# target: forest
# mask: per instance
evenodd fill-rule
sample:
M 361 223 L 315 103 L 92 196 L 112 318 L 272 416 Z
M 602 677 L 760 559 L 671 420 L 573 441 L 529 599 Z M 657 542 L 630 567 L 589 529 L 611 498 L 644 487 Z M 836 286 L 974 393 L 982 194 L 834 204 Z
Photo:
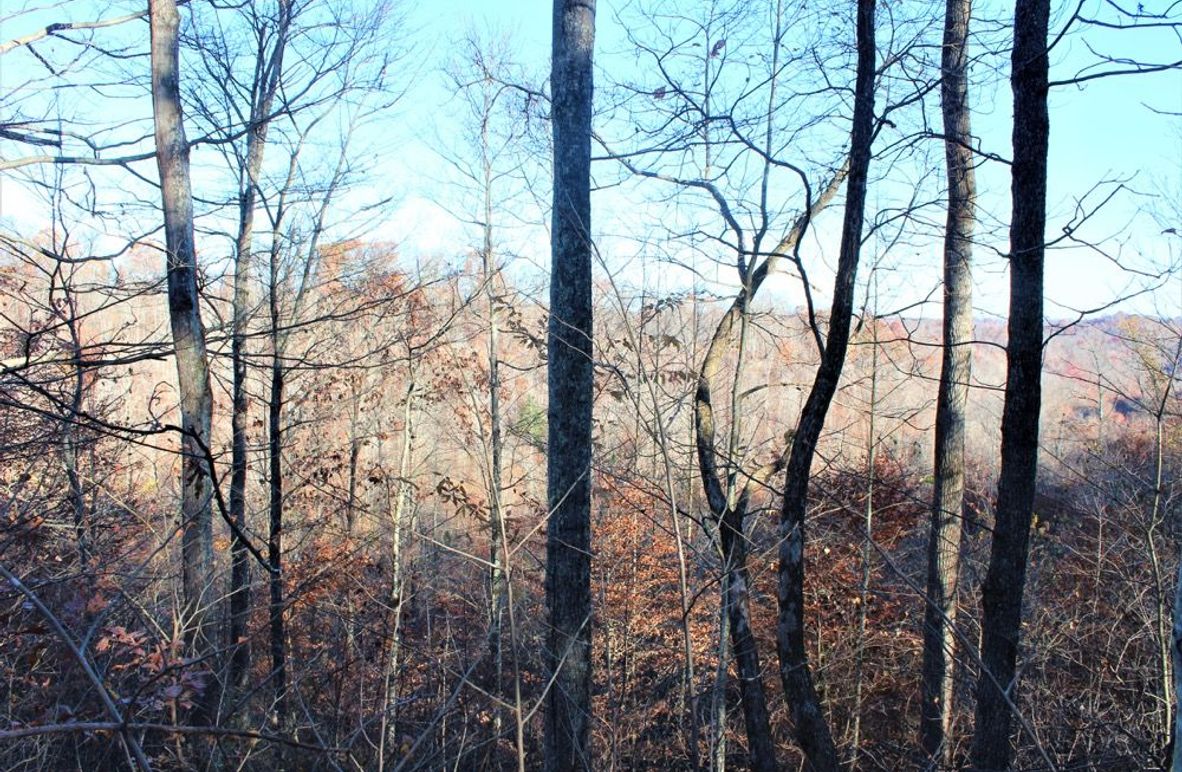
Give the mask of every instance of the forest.
M 0 770 L 729 770 L 1182 770 L 1182 400 L 1182 2 L 922 0 L 552 0 L 552 4 L 382 0 L 9 0 L 0 10 Z

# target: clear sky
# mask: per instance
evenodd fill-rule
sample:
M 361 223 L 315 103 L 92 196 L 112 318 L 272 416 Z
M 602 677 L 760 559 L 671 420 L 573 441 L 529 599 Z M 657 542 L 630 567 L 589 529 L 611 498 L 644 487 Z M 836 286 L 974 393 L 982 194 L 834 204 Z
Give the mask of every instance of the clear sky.
M 1082 86 L 1064 85 L 1053 90 L 1048 239 L 1056 239 L 1077 216 L 1080 199 L 1086 210 L 1110 194 L 1114 197 L 1078 231 L 1079 239 L 1098 242 L 1098 248 L 1075 246 L 1066 240 L 1048 254 L 1047 275 L 1048 315 L 1070 317 L 1072 309 L 1096 308 L 1145 281 L 1143 277 L 1119 269 L 1116 259 L 1136 270 L 1171 263 L 1182 257 L 1182 241 L 1165 234 L 1152 215 L 1182 207 L 1168 192 L 1182 190 L 1182 119 L 1154 111 L 1182 113 L 1182 72 L 1098 79 Z M 521 61 L 542 68 L 548 56 L 550 25 L 549 3 L 507 3 L 492 7 L 478 0 L 442 0 L 424 13 L 423 24 L 434 55 L 444 55 L 459 26 L 470 25 L 509 31 L 519 46 Z M 1182 41 L 1173 33 L 1085 29 L 1076 24 L 1076 31 L 1063 39 L 1054 50 L 1052 80 L 1067 80 L 1095 61 L 1096 52 L 1150 62 L 1182 60 Z M 1004 223 L 1009 207 L 1008 167 L 986 161 L 978 172 L 982 206 L 1002 221 L 978 253 L 977 300 L 981 313 L 1004 314 L 1008 285 L 1004 260 L 997 255 L 1004 247 Z M 988 69 L 1004 61 L 1004 54 L 976 67 L 972 94 L 975 133 L 982 138 L 983 149 L 1009 158 L 1011 101 L 1008 84 Z M 623 36 L 620 17 L 636 3 L 599 1 L 597 53 L 604 68 L 625 61 Z M 938 271 L 938 243 L 928 243 L 903 261 L 911 267 L 897 284 L 898 304 L 905 304 L 934 285 Z M 408 232 L 404 239 L 409 247 L 421 238 L 425 249 L 445 248 L 446 217 L 422 238 Z M 597 197 L 596 221 L 602 224 L 601 213 L 621 208 L 652 213 L 651 209 L 609 200 L 621 194 L 612 190 Z M 414 194 L 403 208 L 407 222 L 420 222 L 431 206 Z M 976 3 L 978 12 L 1009 21 L 1006 3 Z M 1076 3 L 1055 3 L 1052 35 L 1056 35 Z M 793 279 L 776 283 L 785 303 L 798 298 Z M 1005 36 L 1001 31 L 977 42 L 978 48 Z M 667 193 L 652 182 L 647 189 L 655 195 Z M 1150 309 L 1145 297 L 1130 307 Z M 938 313 L 938 305 L 931 305 L 924 313 Z M 1149 12 L 1162 3 L 1144 3 Z M 1084 13 L 1095 13 L 1091 2 Z M 820 235 L 821 244 L 834 240 Z M 729 282 L 729 271 L 718 278 Z
M 1102 182 L 1087 201 L 1096 202 L 1113 191 L 1115 180 L 1127 185 L 1079 232 L 1083 239 L 1100 243 L 1101 249 L 1077 246 L 1052 251 L 1047 266 L 1048 315 L 1070 316 L 1070 309 L 1099 307 L 1142 278 L 1117 269 L 1114 258 L 1141 269 L 1180 258 L 1182 241 L 1163 230 L 1149 215 L 1182 207 L 1164 191 L 1182 189 L 1182 119 L 1154 111 L 1182 112 L 1182 74 L 1175 72 L 1097 80 L 1082 87 L 1062 86 L 1053 91 L 1049 238 L 1057 238 L 1076 213 L 1078 200 Z M 480 0 L 440 0 L 406 6 L 407 35 L 414 54 L 398 64 L 409 88 L 405 98 L 380 125 L 369 127 L 381 140 L 369 181 L 376 195 L 394 198 L 390 212 L 372 224 L 371 235 L 399 242 L 407 256 L 453 256 L 473 243 L 472 231 L 445 210 L 464 208 L 447 182 L 454 177 L 436 150 L 441 145 L 456 148 L 455 105 L 442 70 L 455 57 L 466 30 L 487 31 L 510 37 L 520 64 L 544 79 L 548 59 L 551 16 L 550 2 L 491 3 Z M 603 190 L 595 199 L 597 229 L 602 232 L 601 250 L 616 260 L 626 281 L 637 281 L 640 273 L 628 257 L 639 253 L 638 240 L 657 231 L 670 214 L 652 200 L 668 194 L 657 182 Z M 1066 37 L 1054 51 L 1052 79 L 1068 79 L 1094 58 L 1093 50 L 1152 62 L 1182 60 L 1182 42 L 1170 34 L 1088 29 Z M 1003 164 L 985 161 L 979 172 L 982 208 L 994 222 L 978 251 L 977 298 L 981 313 L 1005 313 L 1004 225 L 1008 210 L 1008 171 Z M 1001 68 L 1005 54 L 985 59 L 974 72 L 974 128 L 985 150 L 1009 157 L 1010 94 Z M 597 41 L 602 83 L 611 79 L 644 81 L 627 51 L 623 25 L 637 7 L 636 2 L 599 0 Z M 938 280 L 938 240 L 911 244 L 892 259 L 902 268 L 888 284 L 888 298 L 902 305 L 928 293 Z M 544 230 L 520 228 L 506 236 L 508 250 L 520 255 L 519 268 L 544 267 L 547 255 Z M 49 6 L 52 18 L 107 18 L 142 7 L 142 3 L 77 1 Z M 38 217 L 34 203 L 9 177 L 0 176 L 0 217 L 29 224 Z M 822 286 L 835 237 L 835 215 L 817 224 L 813 281 Z M 0 89 L 21 81 L 30 60 L 13 52 L 0 57 Z M 0 29 L 0 41 L 15 37 L 45 18 L 44 13 L 25 18 L 15 14 L 20 6 L 6 4 L 3 13 L 14 14 Z M 800 300 L 794 282 L 785 278 L 768 287 L 774 302 L 790 305 Z M 1009 21 L 1004 3 L 978 3 L 978 13 Z M 1054 35 L 1075 3 L 1059 3 Z M 646 277 L 660 272 L 667 287 L 676 288 L 679 281 L 674 273 L 647 271 Z M 619 169 L 600 166 L 596 178 L 611 179 Z M 1004 39 L 1005 33 L 989 31 L 977 44 Z M 134 23 L 124 33 L 146 35 L 146 24 Z M 694 8 L 690 0 L 669 1 L 664 7 Z M 728 269 L 716 276 L 723 286 L 731 280 Z M 939 306 L 933 303 L 923 313 L 936 314 Z M 1148 11 L 1164 3 L 1144 3 Z

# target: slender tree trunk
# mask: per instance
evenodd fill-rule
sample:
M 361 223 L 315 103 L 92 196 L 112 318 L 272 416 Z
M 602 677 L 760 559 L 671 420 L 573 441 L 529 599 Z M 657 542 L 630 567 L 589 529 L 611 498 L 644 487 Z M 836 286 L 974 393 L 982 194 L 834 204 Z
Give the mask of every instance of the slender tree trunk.
M 76 298 L 71 289 L 65 287 L 67 294 L 64 304 L 70 315 L 64 319 L 70 335 L 70 348 L 73 386 L 71 394 L 70 412 L 64 424 L 62 443 L 63 458 L 70 493 L 69 497 L 73 518 L 73 524 L 80 565 L 84 572 L 88 571 L 90 560 L 90 547 L 87 533 L 85 491 L 79 471 L 79 433 L 78 422 L 81 416 L 86 387 L 86 380 Z
M 250 666 L 251 650 L 247 632 L 250 608 L 250 569 L 248 549 L 238 532 L 246 533 L 247 428 L 249 404 L 246 388 L 245 332 L 249 257 L 242 251 L 244 223 L 240 223 L 238 250 L 235 265 L 233 323 L 231 348 L 232 370 L 232 449 L 229 503 L 230 515 L 237 529 L 231 539 L 231 572 L 229 634 L 231 657 L 228 682 L 231 687 L 238 688 L 244 686 Z M 244 241 L 249 244 L 249 234 Z
M 388 505 L 391 521 L 391 557 L 392 565 L 391 600 L 400 615 L 403 611 L 401 604 L 406 600 L 404 560 L 402 549 L 402 534 L 406 512 L 406 503 L 409 499 L 411 491 L 408 478 L 414 462 L 415 403 L 417 396 L 414 370 L 412 366 L 404 402 L 402 445 L 400 449 L 396 494 L 392 507 Z
M 742 468 L 741 449 L 741 377 L 745 363 L 750 316 L 749 292 L 740 307 L 738 339 L 734 374 L 730 384 L 730 406 L 731 420 L 726 455 L 726 473 L 725 504 L 719 519 L 719 535 L 723 561 L 723 578 L 733 651 L 740 687 L 741 703 L 748 740 L 749 763 L 753 770 L 776 770 L 775 746 L 772 738 L 757 642 L 752 631 L 750 617 L 750 578 L 747 566 L 747 538 L 745 530 L 745 518 L 747 510 L 747 485 L 739 480 Z
M 1171 735 L 1168 739 L 1168 746 L 1171 750 L 1170 763 L 1172 772 L 1182 772 L 1182 743 L 1178 742 L 1182 734 L 1182 561 L 1180 559 L 1177 578 L 1174 601 L 1171 656 L 1173 668 L 1174 694 L 1175 705 L 1180 707 L 1175 710 Z
M 548 510 L 546 592 L 550 618 L 547 658 L 553 680 L 546 697 L 544 752 L 544 768 L 553 772 L 593 768 L 589 734 L 591 710 L 591 618 L 590 551 L 591 445 L 593 382 L 592 341 L 590 158 L 595 18 L 595 0 L 553 0 L 552 76 L 553 158 L 552 260 L 548 333 Z
M 414 401 L 416 394 L 414 365 L 412 360 L 408 374 L 408 385 L 403 405 L 403 426 L 395 493 L 391 502 L 389 481 L 385 484 L 387 514 L 390 520 L 391 538 L 391 587 L 389 596 L 390 622 L 390 639 L 383 688 L 383 727 L 379 752 L 379 769 L 385 769 L 384 753 L 388 746 L 397 746 L 397 702 L 399 667 L 402 650 L 401 643 L 402 621 L 406 613 L 407 585 L 404 580 L 401 538 L 403 520 L 405 515 L 405 502 L 409 494 L 408 475 L 413 466 L 414 432 Z M 385 456 L 379 431 L 377 456 L 379 466 L 385 468 Z M 413 518 L 410 529 L 415 531 Z
M 247 389 L 246 335 L 249 312 L 249 289 L 254 219 L 272 109 L 281 76 L 290 16 L 290 0 L 278 0 L 279 11 L 273 48 L 265 59 L 261 55 L 256 67 L 256 98 L 251 105 L 245 164 L 239 197 L 239 226 L 236 240 L 231 342 L 232 382 L 232 418 L 231 475 L 229 501 L 230 516 L 236 527 L 231 539 L 231 571 L 229 644 L 231 648 L 229 682 L 232 687 L 243 688 L 250 667 L 251 651 L 247 629 L 250 611 L 250 573 L 249 552 L 242 535 L 246 533 L 247 431 L 249 404 Z
M 753 291 L 758 289 L 765 274 L 766 261 L 738 294 L 716 328 L 700 367 L 695 395 L 695 442 L 699 470 L 708 506 L 717 525 L 717 535 L 721 559 L 721 611 L 725 618 L 724 630 L 730 631 L 731 651 L 740 680 L 740 691 L 750 766 L 756 770 L 776 770 L 777 766 L 757 645 L 750 627 L 749 578 L 746 562 L 745 512 L 738 506 L 739 494 L 736 488 L 739 462 L 734 458 L 737 451 L 739 416 L 734 404 L 738 394 L 749 299 Z M 717 468 L 716 434 L 711 389 L 711 383 L 721 367 L 726 344 L 738 328 L 738 358 L 732 383 L 732 405 L 731 428 L 724 457 L 727 463 L 726 486 Z M 725 647 L 725 640 L 719 639 L 720 654 Z M 725 726 L 717 726 L 717 731 L 725 734 Z M 726 673 L 721 671 L 720 678 L 725 683 Z
M 502 432 L 500 402 L 500 387 L 499 336 L 495 287 L 497 272 L 493 250 L 493 169 L 489 156 L 488 117 L 492 107 L 486 102 L 481 128 L 481 144 L 483 181 L 482 275 L 485 291 L 487 322 L 488 409 L 489 413 L 489 532 L 490 596 L 488 641 L 496 676 L 495 687 L 497 696 L 501 693 L 503 665 L 502 631 L 507 593 L 504 560 L 508 557 L 500 550 L 506 540 L 502 502 Z M 498 709 L 496 719 L 499 730 L 500 713 Z
M 360 397 L 354 393 L 354 402 L 350 425 L 350 446 L 346 512 L 346 537 L 352 539 L 356 525 L 358 472 L 362 440 L 360 435 L 359 418 L 358 413 Z
M 236 244 L 233 297 L 231 350 L 232 374 L 232 431 L 231 476 L 229 498 L 230 515 L 238 530 L 244 533 L 246 528 L 247 430 L 249 404 L 247 390 L 246 333 L 249 299 L 249 279 L 256 188 L 263 158 L 265 126 L 249 132 L 248 141 L 246 179 L 239 197 L 239 227 Z M 250 570 L 248 549 L 237 531 L 231 539 L 231 571 L 229 644 L 232 648 L 229 682 L 232 687 L 243 687 L 249 668 L 251 653 L 248 637 L 246 633 L 250 607 Z
M 1159 731 L 1162 736 L 1168 736 L 1173 724 L 1172 713 L 1172 676 L 1171 671 L 1172 657 L 1170 651 L 1172 636 L 1167 630 L 1169 613 L 1167 592 L 1164 587 L 1162 564 L 1156 541 L 1157 528 L 1162 524 L 1164 469 L 1164 415 L 1170 391 L 1167 385 L 1164 398 L 1155 416 L 1154 478 L 1149 523 L 1146 533 L 1146 548 L 1149 558 L 1153 585 L 1161 706 Z
M 231 476 L 229 500 L 230 515 L 237 529 L 231 538 L 230 643 L 231 647 L 230 682 L 233 687 L 243 687 L 249 669 L 251 654 L 247 631 L 250 609 L 250 575 L 249 552 L 241 536 L 246 530 L 247 428 L 249 405 L 247 390 L 246 336 L 249 311 L 249 288 L 254 218 L 272 108 L 280 77 L 289 19 L 289 0 L 279 0 L 280 13 L 274 48 L 268 60 L 259 62 L 258 101 L 251 105 L 251 125 L 247 135 L 246 161 L 239 199 L 239 226 L 236 240 L 231 343 L 232 378 L 232 437 Z
M 1175 609 L 1174 631 L 1167 631 L 1168 619 L 1167 596 L 1163 586 L 1163 568 L 1156 540 L 1156 534 L 1164 519 L 1163 511 L 1167 511 L 1164 495 L 1165 473 L 1165 421 L 1169 405 L 1173 402 L 1174 371 L 1182 353 L 1182 338 L 1179 338 L 1171 359 L 1163 367 L 1164 380 L 1154 411 L 1155 430 L 1154 445 L 1154 468 L 1149 519 L 1145 534 L 1147 551 L 1149 556 L 1155 599 L 1155 616 L 1158 648 L 1161 708 L 1161 725 L 1158 731 L 1172 754 L 1175 728 L 1174 684 L 1177 678 L 1175 659 L 1182 653 L 1176 649 L 1178 595 L 1176 590 L 1174 601 Z
M 944 308 L 942 366 L 937 403 L 933 500 L 931 504 L 923 646 L 921 721 L 921 748 L 933 766 L 950 763 L 951 749 L 948 736 L 953 713 L 955 662 L 957 642 L 954 627 L 958 609 L 959 564 L 965 480 L 964 454 L 966 409 L 971 372 L 972 304 L 971 261 L 976 192 L 967 80 L 968 61 L 967 42 L 972 0 L 947 0 L 942 61 L 942 101 L 948 193 L 948 207 L 944 243 Z
M 1043 275 L 1049 118 L 1047 105 L 1049 64 L 1047 46 L 1049 0 L 1016 0 L 1011 82 L 1014 100 L 1010 277 L 1010 308 L 1007 349 L 1008 365 L 1002 423 L 1001 466 L 990 560 L 982 591 L 982 673 L 978 681 L 975 730 L 971 750 L 971 766 L 978 770 L 1008 770 L 1012 761 L 1010 704 L 1016 695 L 1016 669 L 1028 551 L 1029 532 L 1036 490 L 1043 336 Z
M 209 613 L 214 589 L 212 540 L 211 481 L 205 458 L 210 435 L 212 405 L 205 337 L 200 314 L 194 239 L 193 204 L 189 168 L 189 149 L 184 130 L 180 90 L 178 30 L 181 18 L 175 0 L 150 0 L 152 92 L 156 150 L 166 235 L 168 303 L 177 370 L 182 436 L 181 444 L 182 536 L 182 585 L 186 643 L 190 656 L 206 664 L 216 651 L 213 615 Z
M 269 512 L 268 549 L 269 579 L 269 617 L 271 662 L 270 681 L 273 690 L 275 723 L 282 727 L 287 725 L 287 687 L 282 560 L 284 489 L 282 470 L 283 431 L 282 420 L 284 381 L 283 344 L 280 332 L 279 289 L 279 249 L 272 248 L 269 275 L 269 301 L 272 354 L 268 408 Z
M 684 535 L 674 475 L 674 462 L 670 450 L 670 442 L 656 387 L 641 366 L 640 372 L 653 403 L 654 431 L 657 440 L 676 551 L 681 619 L 680 629 L 684 662 L 682 671 L 683 691 L 682 698 L 688 730 L 687 744 L 692 768 L 696 770 L 700 768 L 699 748 L 698 701 L 696 696 L 694 654 L 691 624 L 692 599 L 690 594 Z
M 877 323 L 872 315 L 871 322 L 872 342 L 866 469 L 867 485 L 863 524 L 864 530 L 862 549 L 855 662 L 853 718 L 849 756 L 849 769 L 857 770 L 860 747 L 865 653 L 865 641 L 872 570 L 874 503 L 876 476 L 877 441 L 878 373 L 879 360 Z M 874 292 L 877 293 L 877 280 L 872 276 Z
M 804 579 L 805 519 L 808 503 L 809 475 L 818 440 L 842 371 L 850 333 L 856 274 L 861 244 L 868 172 L 873 137 L 874 83 L 876 63 L 875 38 L 875 0 L 857 0 L 857 67 L 846 202 L 828 334 L 814 382 L 800 417 L 789 456 L 781 514 L 779 560 L 777 645 L 781 679 L 792 717 L 795 734 L 812 769 L 827 772 L 838 769 L 837 752 L 814 685 L 806 651 L 804 612 Z
M 748 739 L 749 764 L 757 772 L 773 772 L 778 769 L 775 754 L 757 644 L 751 625 L 749 606 L 750 578 L 746 563 L 746 535 L 744 531 L 744 505 L 727 511 L 720 524 L 720 536 L 724 565 L 723 578 L 725 603 L 731 640 L 731 646 L 739 682 L 742 711 Z
M 729 605 L 727 599 L 728 589 L 724 572 L 720 598 L 718 641 L 718 662 L 715 679 L 712 709 L 713 732 L 711 738 L 712 746 L 711 767 L 714 772 L 725 772 L 727 756 L 727 739 L 728 709 L 726 696 L 730 659 L 730 624 Z

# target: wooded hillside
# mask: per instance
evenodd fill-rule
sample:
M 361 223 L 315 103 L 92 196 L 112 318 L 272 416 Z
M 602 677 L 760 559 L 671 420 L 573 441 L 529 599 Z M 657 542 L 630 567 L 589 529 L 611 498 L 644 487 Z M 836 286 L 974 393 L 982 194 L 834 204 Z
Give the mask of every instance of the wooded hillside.
M 470 27 L 437 63 L 416 38 L 414 11 L 393 2 L 154 0 L 4 8 L 0 63 L 0 768 L 18 770 L 194 769 L 1182 770 L 1177 731 L 1182 674 L 1182 407 L 1175 389 L 1182 355 L 1176 202 L 1167 177 L 1087 179 L 1061 172 L 1057 93 L 1088 98 L 1095 80 L 1176 84 L 1182 6 L 1016 0 L 1015 5 L 844 3 L 555 0 L 550 71 L 507 37 Z M 401 153 L 452 225 L 445 248 L 418 246 L 444 215 L 389 230 L 409 210 L 390 159 Z M 448 95 L 433 115 L 431 159 L 401 145 L 395 127 L 433 97 L 426 69 Z M 1077 260 L 1078 285 L 1055 285 L 1064 260 Z M 1177 122 L 1168 100 L 1144 110 Z

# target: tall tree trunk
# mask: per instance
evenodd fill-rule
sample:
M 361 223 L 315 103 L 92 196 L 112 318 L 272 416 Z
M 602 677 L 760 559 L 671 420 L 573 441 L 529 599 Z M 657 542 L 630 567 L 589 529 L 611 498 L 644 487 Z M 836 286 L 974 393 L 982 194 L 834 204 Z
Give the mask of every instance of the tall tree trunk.
M 251 653 L 247 632 L 250 603 L 250 568 L 247 548 L 239 532 L 244 533 L 246 528 L 247 426 L 249 405 L 247 391 L 246 333 L 249 299 L 249 276 L 257 182 L 261 169 L 265 131 L 265 126 L 249 132 L 245 178 L 239 199 L 239 226 L 236 243 L 233 295 L 231 351 L 232 373 L 232 425 L 231 476 L 229 498 L 230 515 L 237 528 L 231 539 L 231 572 L 229 641 L 231 648 L 229 682 L 232 687 L 243 687 L 249 668 Z
M 590 503 L 593 378 L 592 341 L 590 164 L 595 0 L 554 0 L 552 54 L 553 188 L 550 316 L 548 326 L 548 424 L 547 495 L 548 509 L 546 593 L 551 623 L 546 657 L 554 679 L 546 696 L 544 768 L 555 772 L 593 768 L 589 744 L 591 669 Z
M 711 385 L 721 366 L 726 347 L 738 328 L 740 351 L 751 294 L 758 290 L 766 273 L 766 260 L 739 293 L 716 328 L 699 369 L 695 394 L 694 435 L 699 472 L 708 506 L 716 523 L 722 566 L 720 602 L 723 621 L 719 631 L 730 634 L 731 651 L 740 680 L 740 695 L 750 766 L 759 771 L 777 769 L 758 650 L 750 625 L 749 578 L 746 562 L 745 512 L 736 508 L 735 473 L 729 470 L 725 487 L 717 467 L 716 433 Z M 732 411 L 730 441 L 724 456 L 729 466 L 734 456 L 739 416 Z M 725 681 L 727 674 L 721 663 L 718 677 L 722 698 L 716 709 L 725 717 Z M 731 393 L 737 395 L 742 358 L 740 352 Z M 725 744 L 725 726 L 718 725 L 716 748 Z M 720 658 L 725 655 L 726 641 L 719 639 Z
M 283 502 L 282 452 L 283 448 L 282 427 L 283 391 L 284 387 L 283 340 L 280 332 L 279 289 L 279 250 L 273 247 L 271 253 L 269 277 L 270 334 L 272 349 L 270 388 L 268 407 L 269 503 L 268 556 L 269 572 L 269 618 L 271 665 L 270 680 L 274 695 L 274 714 L 276 722 L 280 727 L 285 727 L 287 715 L 286 694 L 287 689 L 282 562 Z
M 1161 686 L 1162 714 L 1161 738 L 1173 769 L 1178 770 L 1182 765 L 1182 757 L 1177 753 L 1176 738 L 1177 707 L 1174 702 L 1179 684 L 1179 659 L 1182 655 L 1180 644 L 1182 601 L 1182 582 L 1175 587 L 1173 625 L 1171 631 L 1166 631 L 1167 622 L 1166 593 L 1163 587 L 1163 569 L 1155 540 L 1156 530 L 1162 523 L 1168 508 L 1163 499 L 1165 477 L 1165 421 L 1169 406 L 1174 400 L 1175 375 L 1178 363 L 1182 356 L 1182 336 L 1176 340 L 1173 355 L 1162 367 L 1164 382 L 1154 412 L 1155 424 L 1154 473 L 1150 517 L 1146 537 L 1153 575 Z M 1178 577 L 1182 580 L 1182 568 Z
M 1014 103 L 1012 182 L 1012 221 L 1010 231 L 1010 308 L 1007 350 L 1008 365 L 1002 423 L 1001 466 L 990 560 L 982 591 L 982 671 L 977 688 L 976 722 L 971 751 L 971 767 L 980 770 L 1008 770 L 1012 760 L 1010 703 L 1014 700 L 1017 658 L 1028 551 L 1029 532 L 1036 489 L 1043 337 L 1043 277 L 1049 120 L 1047 103 L 1049 58 L 1047 48 L 1049 0 L 1016 0 L 1011 79 Z
M 274 695 L 273 716 L 279 727 L 285 727 L 287 720 L 287 657 L 284 614 L 285 608 L 282 563 L 284 516 L 284 487 L 282 457 L 284 447 L 283 426 L 284 391 L 287 368 L 284 360 L 290 329 L 283 331 L 284 314 L 281 308 L 280 293 L 285 283 L 280 273 L 285 235 L 282 230 L 287 207 L 287 197 L 292 191 L 303 141 L 302 137 L 290 157 L 288 176 L 274 207 L 268 269 L 269 336 L 271 347 L 270 384 L 268 404 L 269 517 L 268 539 L 269 615 L 271 662 L 270 682 Z M 303 258 L 302 269 L 288 313 L 291 319 L 298 320 L 318 258 L 319 238 L 323 232 L 326 213 L 338 184 L 345 155 L 343 146 L 336 171 L 321 200 Z
M 850 332 L 856 276 L 861 244 L 868 174 L 873 136 L 874 84 L 876 61 L 875 38 L 875 0 L 858 0 L 856 29 L 857 63 L 847 194 L 829 327 L 818 369 L 794 436 L 787 466 L 780 527 L 777 644 L 781 679 L 793 721 L 795 734 L 812 769 L 827 772 L 838 768 L 837 752 L 814 685 L 807 657 L 804 617 L 804 580 L 805 518 L 808 502 L 809 476 L 818 441 L 843 368 Z
M 399 452 L 395 491 L 392 496 L 389 479 L 384 482 L 386 497 L 385 505 L 390 524 L 391 550 L 391 580 L 388 607 L 390 611 L 390 636 L 383 690 L 384 694 L 383 728 L 379 758 L 379 769 L 384 769 L 384 753 L 388 746 L 397 747 L 398 731 L 397 694 L 398 694 L 401 653 L 402 619 L 409 615 L 406 604 L 413 593 L 405 579 L 405 563 L 402 551 L 403 522 L 407 515 L 406 504 L 413 490 L 408 478 L 414 466 L 415 406 L 417 395 L 415 361 L 411 356 L 408 360 L 407 387 L 403 403 L 403 418 L 401 442 Z M 386 461 L 379 424 L 377 459 L 379 467 L 385 469 Z M 416 515 L 412 508 L 409 532 L 417 532 Z M 430 640 L 430 616 L 427 612 L 428 640 Z
M 937 402 L 933 500 L 931 504 L 923 646 L 921 721 L 921 747 L 933 766 L 951 762 L 948 736 L 953 708 L 956 643 L 955 625 L 958 607 L 958 587 L 965 479 L 965 415 L 971 374 L 972 302 L 971 264 L 976 192 L 969 105 L 967 41 L 972 0 L 947 0 L 942 57 L 942 101 L 948 193 L 948 206 L 944 242 L 944 309 L 942 365 Z
M 689 587 L 689 580 L 682 520 L 683 516 L 674 475 L 676 466 L 673 458 L 667 424 L 668 418 L 662 412 L 661 395 L 657 385 L 646 369 L 640 355 L 644 333 L 644 321 L 642 317 L 639 338 L 634 340 L 637 356 L 637 372 L 652 402 L 653 420 L 651 432 L 656 441 L 659 456 L 653 456 L 654 465 L 659 464 L 669 508 L 670 521 L 676 552 L 681 620 L 680 627 L 683 657 L 681 707 L 685 715 L 687 751 L 693 770 L 700 770 L 699 746 L 700 738 L 693 641 L 691 623 L 693 603 Z M 654 352 L 653 373 L 661 373 L 660 349 Z M 640 400 L 637 399 L 637 415 L 640 411 Z M 642 308 L 645 301 L 642 294 Z
M 186 623 L 185 637 L 190 656 L 203 662 L 216 653 L 216 639 L 213 633 L 214 616 L 209 613 L 214 589 L 212 540 L 211 483 L 206 461 L 210 430 L 212 405 L 205 337 L 200 314 L 194 239 L 193 204 L 189 168 L 189 147 L 185 136 L 179 86 L 179 55 L 178 34 L 180 18 L 175 0 L 150 0 L 151 66 L 156 153 L 166 234 L 168 303 L 177 370 L 181 418 L 182 562 L 183 611 Z
M 850 769 L 857 770 L 861 741 L 861 725 L 864 687 L 865 643 L 870 589 L 872 574 L 874 507 L 877 449 L 878 443 L 877 432 L 879 344 L 876 309 L 871 315 L 871 362 L 867 440 L 866 474 L 867 484 L 864 514 L 857 629 L 855 648 L 854 698 L 851 736 L 848 760 Z M 872 275 L 874 299 L 877 306 L 877 277 Z
M 274 46 L 269 56 L 257 63 L 258 82 L 255 91 L 258 97 L 251 106 L 245 165 L 243 170 L 239 198 L 239 225 L 236 240 L 234 271 L 231 346 L 232 378 L 232 412 L 231 475 L 229 499 L 230 516 L 236 527 L 231 538 L 231 571 L 229 635 L 230 654 L 229 685 L 237 689 L 244 686 L 250 666 L 251 652 L 247 629 L 250 611 L 250 575 L 249 552 L 244 539 L 246 528 L 247 432 L 249 403 L 247 389 L 246 335 L 249 312 L 249 285 L 254 219 L 271 113 L 280 78 L 290 15 L 290 0 L 279 0 L 279 15 Z
M 351 406 L 349 427 L 350 447 L 348 473 L 346 513 L 345 523 L 347 539 L 352 539 L 356 527 L 358 474 L 362 444 L 360 421 L 360 404 L 362 400 L 360 378 L 355 375 L 351 377 Z
M 748 742 L 748 757 L 751 768 L 760 772 L 769 772 L 778 768 L 772 736 L 758 648 L 750 624 L 750 579 L 746 562 L 747 556 L 745 527 L 746 485 L 740 493 L 738 447 L 741 434 L 738 399 L 745 349 L 750 297 L 766 273 L 757 272 L 735 299 L 716 329 L 699 372 L 695 398 L 695 440 L 699 469 L 708 504 L 717 525 L 717 535 L 722 562 L 721 593 L 722 612 L 726 616 L 733 655 L 739 680 L 741 705 Z M 731 385 L 731 424 L 725 453 L 726 475 L 720 475 L 717 466 L 711 383 L 720 368 L 726 341 L 730 340 L 737 324 L 737 357 Z
M 500 695 L 503 666 L 502 631 L 507 593 L 505 560 L 509 557 L 501 549 L 506 542 L 502 496 L 502 432 L 500 402 L 500 387 L 499 336 L 495 287 L 497 272 L 493 250 L 493 171 L 489 151 L 488 123 L 491 106 L 486 102 L 481 129 L 481 146 L 483 179 L 482 276 L 485 292 L 487 319 L 487 341 L 489 440 L 488 476 L 489 526 L 490 599 L 488 641 L 496 672 L 495 693 Z M 499 725 L 500 711 L 495 718 Z
M 1170 397 L 1170 389 L 1167 385 L 1163 400 L 1155 415 L 1154 482 L 1151 498 L 1151 508 L 1149 522 L 1145 535 L 1153 585 L 1154 606 L 1158 651 L 1158 660 L 1161 705 L 1159 730 L 1161 736 L 1168 736 L 1172 726 L 1172 676 L 1171 671 L 1172 657 L 1170 651 L 1172 636 L 1167 630 L 1169 611 L 1167 604 L 1167 592 L 1163 586 L 1163 568 L 1156 540 L 1156 533 L 1163 520 L 1164 446 L 1164 421 L 1166 405 Z

